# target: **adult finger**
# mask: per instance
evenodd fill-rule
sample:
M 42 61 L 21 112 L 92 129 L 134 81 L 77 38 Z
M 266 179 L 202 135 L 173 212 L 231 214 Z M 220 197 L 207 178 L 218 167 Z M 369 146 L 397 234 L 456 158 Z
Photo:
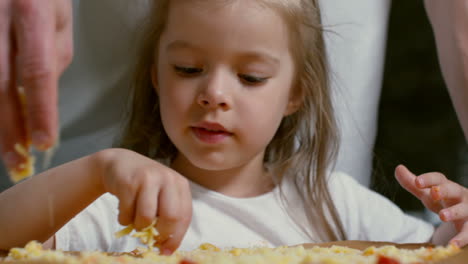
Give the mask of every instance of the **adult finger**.
M 0 148 L 5 165 L 10 171 L 18 168 L 26 161 L 26 157 L 22 155 L 15 150 L 15 144 L 20 144 L 23 146 L 27 146 L 27 141 L 26 130 L 24 126 L 24 118 L 21 112 L 21 104 L 19 101 L 17 90 L 14 86 L 14 82 L 10 82 L 8 87 L 0 87 L 0 124 L 3 124 L 3 128 L 0 131 Z
M 162 253 L 166 255 L 172 254 L 179 246 L 188 228 L 189 223 L 184 211 L 186 207 L 183 200 L 179 195 L 179 191 L 174 187 L 177 184 L 175 179 L 171 179 L 166 188 L 162 189 L 159 198 L 160 200 L 158 210 L 158 219 L 157 228 L 160 233 L 160 237 L 161 241 L 158 241 L 159 247 Z
M 21 109 L 15 85 L 15 73 L 13 57 L 14 52 L 13 47 L 13 40 L 11 37 L 11 19 L 10 4 L 6 1 L 0 1 L 0 40 L 2 44 L 0 48 L 0 124 L 2 124 L 2 129 L 0 129 L 0 151 L 6 166 L 9 170 L 16 168 L 25 161 L 25 157 L 14 151 L 14 143 L 26 144 L 26 140 L 24 122 L 22 116 Z
M 140 230 L 148 226 L 152 223 L 156 216 L 158 201 L 158 194 L 160 190 L 159 186 L 152 186 L 143 184 L 140 189 L 136 203 L 135 224 L 135 229 Z
M 73 32 L 72 5 L 71 1 L 67 0 L 57 1 L 56 18 L 56 28 L 57 32 L 56 38 L 57 60 L 57 73 L 59 77 L 67 67 L 68 67 L 72 60 L 73 56 Z
M 451 242 L 449 243 L 454 244 L 461 248 L 467 245 L 468 245 L 468 222 L 465 222 L 460 232 L 454 237 L 449 241 Z
M 72 33 L 70 29 L 70 32 L 62 32 L 58 33 L 56 42 L 58 61 L 57 59 L 56 71 L 58 76 L 60 76 L 66 69 L 70 64 L 72 60 L 73 56 L 73 42 Z
M 10 86 L 11 78 L 11 55 L 12 51 L 11 46 L 12 42 L 11 35 L 11 13 L 9 9 L 11 4 L 8 3 L 8 1 L 0 1 L 0 40 L 2 44 L 0 46 L 0 91 L 6 91 Z
M 53 8 L 45 4 L 41 1 L 29 0 L 17 0 L 13 2 L 15 16 L 13 18 L 14 26 L 14 30 L 17 42 L 17 63 L 19 82 L 25 87 L 27 106 L 27 121 L 30 132 L 32 142 L 39 150 L 44 150 L 52 146 L 55 142 L 57 131 L 57 87 L 58 79 L 56 62 L 57 58 L 55 46 L 55 16 Z

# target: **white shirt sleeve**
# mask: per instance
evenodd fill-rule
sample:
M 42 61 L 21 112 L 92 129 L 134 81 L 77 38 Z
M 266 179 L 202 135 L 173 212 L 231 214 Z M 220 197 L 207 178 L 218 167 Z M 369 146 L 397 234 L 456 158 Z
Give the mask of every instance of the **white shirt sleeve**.
M 349 240 L 359 240 L 382 241 L 401 243 L 414 243 L 429 242 L 434 232 L 434 226 L 419 219 L 406 214 L 392 202 L 385 197 L 360 185 L 351 177 L 343 173 L 334 173 L 331 179 L 330 188 L 335 205 L 341 218 L 347 235 Z
M 55 235 L 56 243 L 56 248 L 60 250 L 71 251 L 92 251 L 96 250 L 117 252 L 130 251 L 136 248 L 138 242 L 135 238 L 128 236 L 121 238 L 115 238 L 115 232 L 123 228 L 118 222 L 118 199 L 114 196 L 110 194 L 104 194 L 60 229 Z

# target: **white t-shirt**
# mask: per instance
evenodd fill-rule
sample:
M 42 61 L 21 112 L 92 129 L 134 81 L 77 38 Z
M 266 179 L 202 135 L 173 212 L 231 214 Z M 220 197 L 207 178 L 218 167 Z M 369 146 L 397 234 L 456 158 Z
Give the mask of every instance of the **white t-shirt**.
M 55 166 L 111 146 L 120 128 L 123 109 L 128 96 L 129 78 L 129 70 L 132 65 L 131 57 L 135 47 L 136 32 L 140 21 L 145 14 L 148 0 L 110 0 L 88 1 L 73 0 L 74 26 L 74 60 L 60 80 L 59 103 L 61 134 L 61 143 L 51 165 Z M 377 114 L 383 69 L 384 51 L 386 40 L 387 19 L 389 11 L 390 0 L 321 0 L 323 23 L 327 30 L 326 41 L 333 79 L 332 87 L 336 92 L 334 96 L 336 111 L 342 136 L 341 148 L 338 158 L 337 169 L 346 172 L 365 185 L 369 184 L 372 165 L 372 151 L 375 139 Z M 37 171 L 42 169 L 38 162 Z
M 294 245 L 311 242 L 296 223 L 288 215 L 278 199 L 279 193 L 278 189 L 260 196 L 251 198 L 232 198 L 207 189 L 192 182 L 191 187 L 193 202 L 193 215 L 191 223 L 179 249 L 186 250 L 191 250 L 206 242 L 222 247 L 278 246 L 285 245 Z M 334 173 L 330 182 L 332 196 L 344 226 L 348 239 L 355 240 L 387 241 L 398 242 L 426 242 L 430 240 L 434 230 L 433 226 L 420 220 L 404 214 L 401 210 L 384 197 L 361 186 L 351 177 L 343 173 Z M 118 199 L 110 194 L 105 194 L 79 214 L 56 233 L 56 245 L 58 249 L 75 251 L 80 250 L 131 251 L 140 245 L 136 239 L 129 236 L 117 239 L 113 236 L 116 232 L 124 227 L 117 223 L 118 215 Z

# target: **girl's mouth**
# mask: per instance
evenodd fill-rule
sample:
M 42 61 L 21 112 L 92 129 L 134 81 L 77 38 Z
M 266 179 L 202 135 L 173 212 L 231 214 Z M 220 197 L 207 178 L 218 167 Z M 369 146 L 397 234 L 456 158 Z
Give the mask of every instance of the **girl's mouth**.
M 217 125 L 209 124 L 201 124 L 203 125 L 191 127 L 192 130 L 195 136 L 201 141 L 206 143 L 213 144 L 220 143 L 227 138 L 233 135 L 233 133 L 229 132 L 226 130 L 220 125 L 216 124 Z

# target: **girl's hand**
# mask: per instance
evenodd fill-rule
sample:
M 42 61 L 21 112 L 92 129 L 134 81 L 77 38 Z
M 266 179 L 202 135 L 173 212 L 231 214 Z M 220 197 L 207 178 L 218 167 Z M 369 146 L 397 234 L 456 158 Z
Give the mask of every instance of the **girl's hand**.
M 421 200 L 425 207 L 438 214 L 443 222 L 452 222 L 459 233 L 449 241 L 454 243 L 460 247 L 468 245 L 468 189 L 458 184 L 447 179 L 443 174 L 435 172 L 427 173 L 416 176 L 403 165 L 398 165 L 395 171 L 395 175 L 401 186 Z
M 132 151 L 121 149 L 107 149 L 96 154 L 100 170 L 103 191 L 113 193 L 119 200 L 119 222 L 123 225 L 133 224 L 137 231 L 148 226 L 158 217 L 157 228 L 160 233 L 158 246 L 163 254 L 170 254 L 178 248 L 190 224 L 192 213 L 192 200 L 188 180 L 167 166 Z

